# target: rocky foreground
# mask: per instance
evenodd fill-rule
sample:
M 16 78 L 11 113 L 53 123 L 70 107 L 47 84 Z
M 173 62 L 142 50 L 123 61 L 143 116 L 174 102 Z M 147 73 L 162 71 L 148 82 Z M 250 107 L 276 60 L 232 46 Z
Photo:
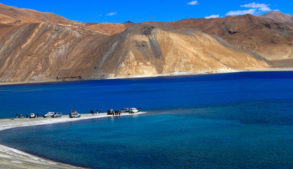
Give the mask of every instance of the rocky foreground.
M 289 68 L 293 66 L 293 16 L 277 12 L 273 12 L 260 16 L 247 15 L 212 19 L 188 19 L 175 22 L 164 23 L 156 22 L 136 23 L 128 22 L 119 24 L 107 23 L 82 23 L 71 21 L 51 13 L 42 13 L 34 10 L 20 9 L 0 4 L 0 83 L 18 83 L 93 79 L 141 76 L 154 76 L 164 74 L 171 74 L 180 72 L 189 73 L 211 72 L 221 70 L 250 70 L 270 68 Z

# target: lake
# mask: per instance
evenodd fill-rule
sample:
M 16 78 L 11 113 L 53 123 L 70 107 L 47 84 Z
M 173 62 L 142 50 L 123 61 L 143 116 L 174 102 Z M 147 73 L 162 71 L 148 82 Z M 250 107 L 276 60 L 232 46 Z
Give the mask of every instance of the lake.
M 293 72 L 247 72 L 239 73 L 193 76 L 167 77 L 121 80 L 108 80 L 56 83 L 0 86 L 0 118 L 14 117 L 16 113 L 28 113 L 32 112 L 41 114 L 51 111 L 60 111 L 67 114 L 71 109 L 84 113 L 101 108 L 105 111 L 110 108 L 141 107 L 149 113 L 140 116 L 89 120 L 70 123 L 18 128 L 0 132 L 0 143 L 15 148 L 53 160 L 91 168 L 205 168 L 273 168 L 293 168 Z

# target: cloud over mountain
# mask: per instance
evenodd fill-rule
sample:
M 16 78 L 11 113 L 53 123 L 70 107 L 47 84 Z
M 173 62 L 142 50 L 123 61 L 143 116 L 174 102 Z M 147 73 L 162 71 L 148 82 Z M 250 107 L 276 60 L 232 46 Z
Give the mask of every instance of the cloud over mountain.
M 230 16 L 234 16 L 248 14 L 254 15 L 257 14 L 262 14 L 263 12 L 267 12 L 271 11 L 270 6 L 269 8 L 269 4 L 258 3 L 252 2 L 253 3 L 246 4 L 239 6 L 242 8 L 250 8 L 248 9 L 242 10 L 238 10 L 230 11 L 225 15 Z

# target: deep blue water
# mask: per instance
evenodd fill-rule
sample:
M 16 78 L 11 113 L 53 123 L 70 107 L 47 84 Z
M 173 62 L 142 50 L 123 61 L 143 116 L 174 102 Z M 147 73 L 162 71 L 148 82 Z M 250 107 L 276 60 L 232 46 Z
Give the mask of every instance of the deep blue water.
M 73 109 L 83 113 L 88 113 L 92 110 L 101 109 L 105 111 L 110 108 L 133 107 L 140 107 L 146 110 L 170 109 L 183 108 L 191 108 L 199 106 L 241 102 L 245 101 L 264 100 L 293 99 L 293 72 L 251 72 L 249 73 L 239 73 L 197 76 L 175 77 L 150 78 L 144 79 L 116 80 L 85 81 L 81 82 L 54 83 L 48 84 L 34 84 L 20 85 L 0 86 L 0 118 L 6 118 L 15 117 L 15 113 L 36 113 L 43 114 L 49 111 L 63 112 L 64 114 L 68 113 Z
M 241 73 L 198 76 L 121 80 L 110 80 L 28 85 L 0 86 L 0 117 L 12 117 L 17 112 L 35 112 L 58 111 L 68 112 L 71 108 L 86 113 L 101 106 L 105 110 L 109 108 L 132 107 L 141 107 L 149 112 L 142 116 L 90 120 L 70 123 L 11 129 L 0 133 L 0 143 L 31 153 L 58 161 L 93 168 L 233 168 L 246 169 L 260 168 L 285 169 L 293 167 L 293 72 L 253 72 L 249 73 Z

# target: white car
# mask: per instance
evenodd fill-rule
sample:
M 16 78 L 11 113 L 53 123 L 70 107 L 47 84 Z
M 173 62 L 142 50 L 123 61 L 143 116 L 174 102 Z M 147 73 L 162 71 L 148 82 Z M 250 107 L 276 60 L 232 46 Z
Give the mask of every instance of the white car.
M 54 116 L 55 113 L 53 112 L 50 112 L 46 113 L 43 117 L 45 118 Z
M 29 119 L 30 118 L 36 118 L 38 116 L 34 113 L 30 113 Z
M 70 118 L 80 118 L 82 116 L 76 111 L 71 111 L 69 115 Z
M 130 109 L 128 108 L 124 108 L 120 109 L 120 112 L 123 113 L 129 113 L 130 111 Z
M 139 111 L 139 109 L 135 108 L 130 108 L 129 112 L 132 113 L 138 113 Z

